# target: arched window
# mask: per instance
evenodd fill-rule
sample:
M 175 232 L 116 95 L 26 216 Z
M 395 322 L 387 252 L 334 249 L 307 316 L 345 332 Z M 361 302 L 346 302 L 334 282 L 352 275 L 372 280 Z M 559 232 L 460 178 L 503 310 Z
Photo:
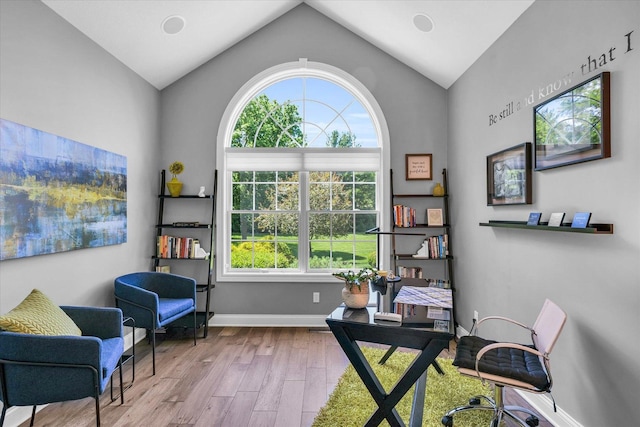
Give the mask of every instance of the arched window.
M 383 222 L 382 200 L 384 196 L 382 171 L 386 169 L 383 152 L 388 133 L 380 110 L 370 93 L 353 77 L 333 67 L 301 60 L 265 71 L 246 84 L 236 95 L 225 112 L 218 137 L 218 169 L 222 171 L 220 187 L 222 196 L 218 219 L 218 280 L 313 280 L 326 280 L 328 273 L 343 269 L 357 269 L 376 264 L 378 255 L 376 236 L 365 232 Z

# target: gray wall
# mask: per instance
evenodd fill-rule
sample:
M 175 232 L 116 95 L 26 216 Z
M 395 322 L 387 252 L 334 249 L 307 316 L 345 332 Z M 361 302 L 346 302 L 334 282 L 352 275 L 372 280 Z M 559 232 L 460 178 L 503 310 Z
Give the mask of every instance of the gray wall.
M 558 2 L 536 1 L 520 18 L 449 90 L 449 153 L 458 297 L 457 302 L 458 319 L 466 329 L 470 329 L 473 310 L 478 310 L 481 315 L 500 314 L 532 323 L 545 298 L 553 300 L 568 313 L 568 322 L 552 355 L 554 395 L 559 406 L 585 426 L 619 426 L 636 424 L 637 396 L 640 374 L 638 335 L 640 292 L 640 169 L 637 164 L 640 159 L 640 3 L 636 1 L 590 2 L 562 1 Z M 558 90 L 555 95 L 601 71 L 611 72 L 612 158 L 533 173 L 533 204 L 515 207 L 486 207 L 485 155 L 533 139 L 532 105 L 526 105 L 525 99 L 533 92 L 536 104 L 552 96 L 540 97 L 539 90 L 573 72 L 573 83 Z M 541 211 L 545 221 L 550 212 L 565 211 L 570 221 L 574 211 L 592 211 L 592 222 L 614 223 L 616 234 L 600 236 L 479 227 L 478 223 L 493 219 L 526 220 L 530 211 Z M 510 101 L 521 102 L 521 110 L 489 127 L 489 115 L 499 113 Z M 608 62 L 596 71 L 582 75 L 581 67 L 589 57 L 598 59 L 605 53 Z M 632 51 L 627 52 L 626 34 L 632 32 Z M 615 47 L 612 61 L 608 51 Z
M 38 288 L 59 304 L 113 306 L 113 279 L 118 275 L 137 270 L 149 270 L 153 245 L 152 236 L 155 213 L 157 185 L 156 174 L 160 93 L 39 1 L 2 1 L 0 6 L 0 117 L 35 128 L 126 156 L 128 169 L 128 240 L 126 244 L 4 261 L 0 264 L 0 312 L 5 313 L 16 305 L 34 288 Z
M 446 107 L 446 91 L 435 84 L 309 7 L 303 4 L 162 91 L 162 166 L 178 159 L 185 163 L 186 171 L 180 175 L 187 192 L 197 192 L 198 186 L 211 182 L 212 169 L 216 163 L 216 139 L 221 118 L 230 100 L 245 83 L 257 74 L 275 65 L 306 58 L 310 61 L 323 62 L 346 71 L 362 81 L 377 100 L 386 118 L 391 140 L 391 167 L 404 176 L 404 153 L 433 153 L 435 172 L 446 166 Z M 333 310 L 340 301 L 341 282 L 331 278 L 327 283 L 217 283 L 213 295 L 213 307 L 216 314 L 237 314 L 324 315 Z M 405 192 L 431 188 L 432 182 L 422 183 L 406 188 Z M 312 291 L 320 291 L 320 304 L 312 304 Z

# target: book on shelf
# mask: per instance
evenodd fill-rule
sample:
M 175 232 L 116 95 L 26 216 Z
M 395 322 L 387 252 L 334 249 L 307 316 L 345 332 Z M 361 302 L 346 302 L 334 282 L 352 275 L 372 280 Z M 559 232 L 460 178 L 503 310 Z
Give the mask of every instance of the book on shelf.
M 448 234 L 441 234 L 443 235 L 432 236 L 425 239 L 421 246 L 418 250 L 413 256 L 414 258 L 435 259 L 446 258 L 449 254 L 449 248 Z
M 415 227 L 417 223 L 416 222 L 416 212 L 414 208 L 407 206 L 397 204 L 393 206 L 394 218 L 394 224 L 398 227 Z
M 168 265 L 164 265 L 160 266 L 156 266 L 155 269 L 156 272 L 169 273 L 170 273 L 170 266 Z
M 162 235 L 157 237 L 157 251 L 156 256 L 159 258 L 166 258 L 183 259 L 196 258 L 196 251 L 199 246 L 200 248 L 199 239 L 188 237 L 178 237 L 167 235 Z
M 420 267 L 414 267 L 398 266 L 397 268 L 398 272 L 397 273 L 399 277 L 404 278 L 421 278 L 423 277 L 422 272 L 422 268 Z
M 428 278 L 427 280 L 426 278 L 427 286 L 430 287 L 441 288 L 446 289 L 450 289 L 451 285 L 449 280 L 439 279 Z
M 180 222 L 173 222 L 172 226 L 173 225 L 175 227 L 197 227 L 199 226 L 199 222 L 197 221 L 182 221 Z

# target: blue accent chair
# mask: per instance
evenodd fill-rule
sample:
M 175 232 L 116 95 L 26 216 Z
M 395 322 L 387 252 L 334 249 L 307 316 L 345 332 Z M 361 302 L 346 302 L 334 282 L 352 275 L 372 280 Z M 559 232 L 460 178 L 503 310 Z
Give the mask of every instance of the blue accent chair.
M 100 412 L 99 397 L 105 389 L 115 369 L 120 368 L 120 400 L 124 403 L 121 357 L 124 351 L 122 313 L 120 309 L 104 307 L 81 307 L 61 306 L 62 310 L 73 320 L 82 332 L 82 336 L 54 336 L 38 335 L 0 331 L 0 399 L 3 404 L 0 420 L 0 426 L 3 425 L 7 409 L 14 406 L 33 406 L 31 424 L 33 426 L 37 405 L 94 397 L 95 401 L 97 426 L 100 426 Z
M 155 349 L 156 345 L 155 330 L 167 326 L 176 320 L 192 313 L 194 330 L 193 334 L 194 344 L 196 346 L 196 331 L 197 327 L 196 306 L 196 283 L 194 279 L 178 275 L 158 272 L 138 272 L 117 277 L 114 282 L 116 305 L 121 308 L 125 316 L 134 318 L 136 327 L 144 328 L 149 331 L 152 344 L 153 374 L 155 376 Z

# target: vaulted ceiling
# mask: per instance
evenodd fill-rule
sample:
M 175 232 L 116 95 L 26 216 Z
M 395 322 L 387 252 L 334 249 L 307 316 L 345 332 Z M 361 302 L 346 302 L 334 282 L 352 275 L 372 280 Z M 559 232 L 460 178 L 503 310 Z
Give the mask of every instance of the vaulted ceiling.
M 158 89 L 162 89 L 300 4 L 305 3 L 443 87 L 448 88 L 478 59 L 531 4 L 533 0 L 302 0 L 43 0 L 42 2 Z M 175 34 L 170 34 L 184 25 L 183 29 Z

